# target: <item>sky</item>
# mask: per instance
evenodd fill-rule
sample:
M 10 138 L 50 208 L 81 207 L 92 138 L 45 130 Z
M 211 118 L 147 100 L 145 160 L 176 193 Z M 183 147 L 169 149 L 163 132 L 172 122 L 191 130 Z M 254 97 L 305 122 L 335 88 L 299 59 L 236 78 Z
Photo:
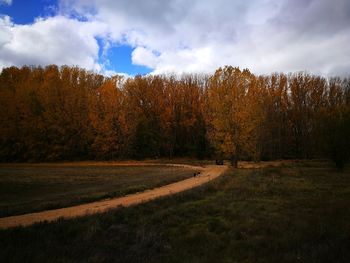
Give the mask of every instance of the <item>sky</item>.
M 344 0 L 178 0 L 0 0 L 0 69 L 9 66 L 38 65 L 44 66 L 51 64 L 77 66 L 106 75 L 123 74 L 129 75 L 195 72 L 211 73 L 221 66 L 230 65 L 248 69 L 257 74 L 269 74 L 273 72 L 290 72 L 305 71 L 326 76 L 350 77 L 350 0 Z

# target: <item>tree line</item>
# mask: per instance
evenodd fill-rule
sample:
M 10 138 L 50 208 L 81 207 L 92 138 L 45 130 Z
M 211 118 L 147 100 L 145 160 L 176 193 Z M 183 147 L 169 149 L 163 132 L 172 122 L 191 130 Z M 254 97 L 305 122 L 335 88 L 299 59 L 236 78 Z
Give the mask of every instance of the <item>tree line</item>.
M 0 161 L 43 161 L 101 159 L 106 160 L 132 158 L 136 159 L 181 156 L 203 158 L 229 158 L 234 166 L 238 160 L 258 160 L 324 158 L 332 158 L 339 168 L 343 167 L 350 154 L 350 79 L 327 78 L 302 72 L 288 74 L 278 73 L 267 75 L 254 75 L 247 69 L 242 70 L 236 67 L 227 66 L 216 70 L 214 74 L 152 75 L 127 78 L 121 76 L 107 77 L 75 67 L 50 65 L 46 67 L 14 67 L 4 68 L 0 75 Z

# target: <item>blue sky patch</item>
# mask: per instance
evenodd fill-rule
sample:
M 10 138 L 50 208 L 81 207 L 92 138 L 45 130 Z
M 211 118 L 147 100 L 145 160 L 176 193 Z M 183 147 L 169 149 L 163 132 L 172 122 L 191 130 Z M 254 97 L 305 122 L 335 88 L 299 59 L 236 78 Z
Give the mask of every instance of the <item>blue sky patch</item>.
M 0 14 L 10 16 L 14 24 L 21 25 L 30 24 L 34 23 L 36 18 L 41 17 L 47 17 L 56 16 L 58 9 L 58 0 L 38 0 L 34 1 L 22 0 L 13 0 L 11 5 L 0 4 Z M 133 48 L 126 45 L 115 45 L 109 48 L 104 54 L 103 48 L 105 45 L 104 40 L 97 38 L 99 49 L 99 63 L 104 66 L 104 69 L 122 73 L 126 73 L 130 75 L 134 75 L 141 74 L 141 75 L 150 73 L 152 69 L 142 66 L 132 64 L 131 55 Z M 84 17 L 73 16 L 71 17 L 80 21 L 84 21 Z
M 0 14 L 7 15 L 11 17 L 13 22 L 17 24 L 30 24 L 34 22 L 35 18 L 40 17 L 45 17 L 55 15 L 57 8 L 57 0 L 38 0 L 34 1 L 22 0 L 13 0 L 11 5 L 1 4 L 0 7 Z
M 153 70 L 147 67 L 138 65 L 133 65 L 131 59 L 131 54 L 133 50 L 133 48 L 129 46 L 125 45 L 121 45 L 119 46 L 114 46 L 108 49 L 106 58 L 107 58 L 109 62 L 110 63 L 105 65 L 106 69 L 108 70 L 112 70 L 118 72 L 124 72 L 130 75 L 136 75 L 141 74 L 141 75 L 150 73 Z M 102 54 L 101 52 L 100 58 L 102 58 L 102 63 L 103 61 Z M 101 42 L 100 44 L 99 42 L 100 46 L 101 48 Z

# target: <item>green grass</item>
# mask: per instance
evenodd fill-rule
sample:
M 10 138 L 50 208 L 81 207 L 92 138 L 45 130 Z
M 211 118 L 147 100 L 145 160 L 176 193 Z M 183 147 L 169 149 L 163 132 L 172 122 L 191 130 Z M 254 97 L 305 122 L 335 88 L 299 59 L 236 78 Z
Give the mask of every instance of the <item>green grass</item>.
M 184 179 L 193 175 L 192 170 L 178 167 L 167 167 L 163 165 L 151 166 L 113 166 L 112 163 L 73 163 L 69 164 L 45 164 L 27 165 L 23 164 L 13 165 L 15 164 L 0 165 L 0 217 L 11 215 L 62 207 L 133 193 Z
M 70 220 L 60 220 L 53 224 L 42 223 L 26 228 L 17 228 L 0 231 L 0 258 L 5 262 L 187 262 L 350 262 L 350 170 L 339 173 L 327 164 L 301 162 L 257 170 L 240 169 L 229 171 L 223 176 L 205 186 L 138 206 L 113 210 L 108 213 Z

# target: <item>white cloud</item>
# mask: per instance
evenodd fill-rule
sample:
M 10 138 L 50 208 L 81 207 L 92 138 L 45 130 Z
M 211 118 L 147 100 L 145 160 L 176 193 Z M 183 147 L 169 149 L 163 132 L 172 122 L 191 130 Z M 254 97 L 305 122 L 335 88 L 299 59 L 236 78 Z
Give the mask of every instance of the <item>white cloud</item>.
M 273 71 L 292 71 L 307 70 L 315 73 L 324 74 L 335 73 L 344 74 L 344 69 L 350 59 L 349 45 L 350 37 L 350 2 L 346 0 L 337 0 L 333 1 L 323 0 L 271 0 L 253 1 L 239 0 L 234 1 L 228 0 L 195 0 L 191 1 L 181 0 L 151 0 L 147 1 L 133 0 L 126 1 L 98 0 L 62 0 L 60 5 L 83 15 L 88 9 L 89 19 L 102 22 L 109 25 L 114 41 L 124 42 L 136 48 L 132 55 L 133 63 L 153 68 L 155 73 L 191 71 L 214 71 L 217 67 L 228 64 L 251 68 L 255 73 L 269 73 Z
M 134 49 L 132 53 L 132 63 L 138 65 L 142 65 L 150 68 L 154 68 L 157 66 L 158 62 L 158 58 L 156 54 L 150 50 L 143 47 L 138 47 Z
M 12 0 L 0 0 L 0 5 L 3 4 L 8 5 L 12 5 Z
M 104 62 L 108 65 L 107 49 L 115 44 L 126 44 L 133 47 L 132 63 L 152 68 L 154 73 L 175 72 L 214 71 L 217 67 L 229 64 L 234 66 L 247 67 L 256 73 L 269 73 L 273 71 L 294 71 L 307 70 L 313 73 L 349 75 L 350 47 L 350 2 L 346 0 L 234 0 L 194 0 L 190 1 L 184 0 L 61 0 L 59 6 L 59 16 L 41 19 L 30 25 L 14 25 L 5 17 L 0 22 L 0 65 L 45 64 L 49 63 L 75 65 L 107 72 Z M 103 63 L 99 57 L 99 48 L 96 37 L 100 37 L 105 44 L 102 54 Z
M 106 28 L 103 24 L 96 22 L 82 22 L 61 16 L 50 17 L 45 19 L 39 18 L 33 24 L 25 25 L 18 25 L 11 22 L 8 16 L 0 18 L 0 66 L 14 65 L 18 66 L 27 65 L 46 65 L 50 64 L 65 65 L 75 65 L 89 69 L 98 71 L 102 68 L 98 61 L 99 48 L 96 37 L 106 37 Z
M 4 17 L 0 17 L 0 49 L 6 44 L 10 42 L 12 39 L 12 35 L 10 29 L 12 25 L 12 23 L 10 17 L 6 16 L 2 16 Z
M 118 75 L 118 76 L 122 76 L 124 79 L 131 78 L 132 76 L 126 73 L 114 71 L 115 70 L 107 70 L 103 69 L 101 72 L 104 76 L 108 77 L 112 77 Z

